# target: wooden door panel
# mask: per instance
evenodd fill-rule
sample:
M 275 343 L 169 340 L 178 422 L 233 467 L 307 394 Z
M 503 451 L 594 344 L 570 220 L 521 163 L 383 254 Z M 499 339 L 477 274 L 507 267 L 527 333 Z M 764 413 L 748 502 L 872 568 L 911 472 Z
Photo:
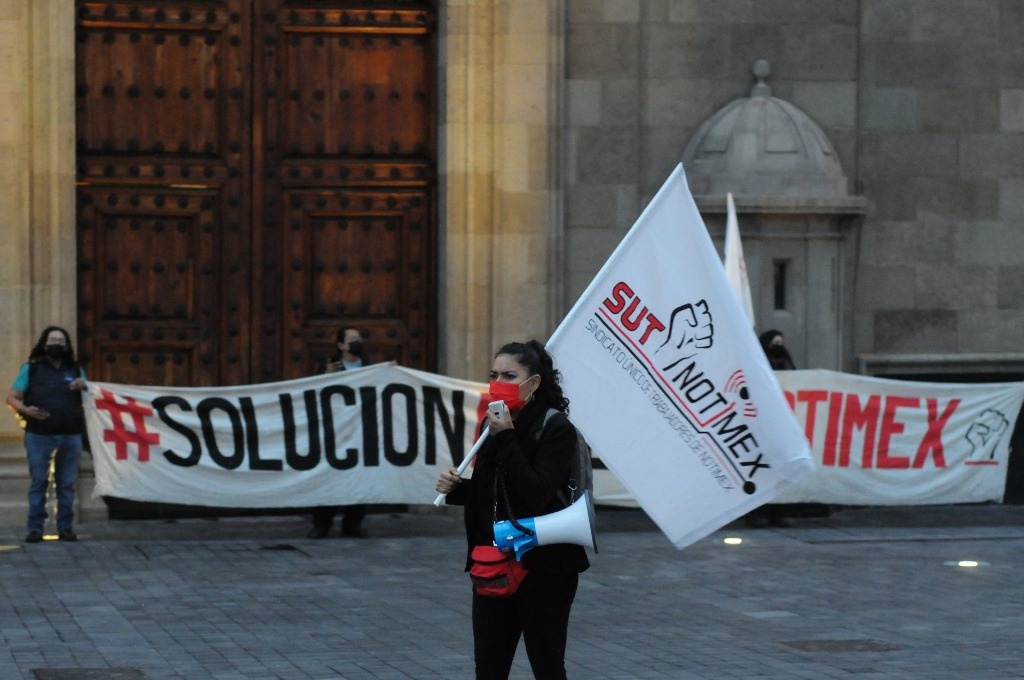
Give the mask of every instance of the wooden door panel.
M 332 349 L 336 328 L 352 325 L 370 332 L 369 349 L 377 357 L 429 369 L 435 363 L 436 217 L 436 1 L 413 0 L 376 3 L 308 0 L 199 0 L 104 2 L 77 1 L 76 94 L 80 348 L 94 378 L 121 382 L 190 385 L 242 384 L 305 375 Z
M 248 175 L 251 156 L 250 97 L 247 83 L 251 60 L 247 0 L 209 2 L 78 3 L 76 70 L 76 125 L 78 164 L 79 324 L 82 355 L 95 379 L 137 383 L 211 385 L 249 381 L 248 341 L 250 268 Z
M 254 90 L 254 129 L 263 132 L 254 145 L 256 194 L 266 198 L 254 206 L 264 227 L 254 237 L 254 249 L 266 272 L 280 272 L 262 280 L 261 292 L 266 302 L 254 310 L 260 328 L 258 361 L 264 375 L 278 374 L 289 379 L 310 373 L 333 349 L 337 328 L 354 327 L 368 334 L 367 347 L 374 360 L 394 359 L 407 366 L 435 368 L 434 292 L 436 287 L 435 204 L 436 169 L 435 136 L 436 4 L 423 2 L 395 3 L 384 10 L 357 3 L 265 0 L 254 70 L 263 80 Z
M 334 350 L 335 332 L 339 324 L 356 327 L 366 333 L 372 360 L 395 360 L 406 366 L 424 365 L 423 342 L 430 327 L 432 289 L 416 285 L 427 269 L 431 250 L 428 228 L 432 208 L 426 184 L 420 187 L 394 188 L 351 188 L 328 190 L 306 189 L 286 190 L 283 197 L 287 210 L 286 223 L 290 229 L 286 242 L 283 284 L 287 313 L 286 326 L 294 330 L 288 339 L 289 377 L 305 374 Z
M 82 325 L 81 334 L 91 355 L 90 374 L 94 379 L 126 382 L 189 385 L 205 365 L 213 365 L 221 337 L 205 330 L 215 323 L 220 268 L 215 258 L 217 237 L 211 226 L 215 221 L 216 193 L 208 191 L 165 190 L 160 187 L 105 186 L 91 183 L 79 187 L 78 221 L 80 230 L 79 275 L 80 316 L 89 322 Z
M 433 102 L 430 52 L 427 48 L 426 27 L 407 26 L 405 30 L 418 30 L 422 33 L 397 33 L 386 27 L 371 29 L 363 26 L 358 34 L 339 27 L 312 32 L 308 26 L 283 26 L 283 46 L 276 54 L 285 87 L 284 92 L 278 87 L 281 134 L 290 143 L 285 150 L 286 156 L 332 153 L 365 156 L 424 155 L 431 140 L 432 128 L 425 128 Z

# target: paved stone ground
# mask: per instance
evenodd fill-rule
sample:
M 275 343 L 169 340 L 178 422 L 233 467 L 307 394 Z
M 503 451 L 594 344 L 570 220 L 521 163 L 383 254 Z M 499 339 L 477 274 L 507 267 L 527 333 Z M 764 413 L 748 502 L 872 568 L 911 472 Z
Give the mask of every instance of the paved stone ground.
M 461 572 L 463 540 L 458 516 L 427 511 L 368 517 L 371 539 L 307 540 L 305 518 L 287 517 L 92 522 L 78 527 L 82 542 L 23 545 L 21 527 L 0 527 L 0 678 L 46 680 L 297 679 L 412 679 L 473 677 L 468 578 Z M 567 662 L 570 678 L 713 680 L 732 678 L 813 679 L 990 680 L 1024 677 L 1024 506 L 956 506 L 888 509 L 843 509 L 826 518 L 797 518 L 790 528 L 753 530 L 734 524 L 682 551 L 676 551 L 640 511 L 598 510 L 600 553 L 583 576 L 573 613 Z M 521 648 L 512 678 L 532 678 Z M 968 557 L 983 563 L 972 569 L 950 566 Z M 740 546 L 723 543 L 729 535 L 744 539 Z

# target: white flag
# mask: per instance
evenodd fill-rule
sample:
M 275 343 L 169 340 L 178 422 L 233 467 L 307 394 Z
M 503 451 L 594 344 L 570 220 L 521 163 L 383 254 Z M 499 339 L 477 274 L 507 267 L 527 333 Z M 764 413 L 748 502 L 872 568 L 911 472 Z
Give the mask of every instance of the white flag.
M 727 222 L 724 246 L 724 264 L 727 277 L 750 321 L 751 328 L 756 325 L 751 293 L 743 251 L 734 201 L 731 192 L 727 194 Z
M 725 275 L 725 271 L 689 192 L 681 164 L 671 175 L 550 339 L 548 346 L 563 376 L 573 419 L 601 459 L 677 547 L 682 548 L 767 501 L 814 469 L 809 448 Z

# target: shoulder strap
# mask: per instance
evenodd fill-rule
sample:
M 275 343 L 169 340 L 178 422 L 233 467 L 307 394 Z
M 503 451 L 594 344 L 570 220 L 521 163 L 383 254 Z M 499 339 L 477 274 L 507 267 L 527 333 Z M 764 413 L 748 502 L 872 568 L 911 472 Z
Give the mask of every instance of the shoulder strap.
M 557 495 L 562 504 L 568 507 L 572 504 L 578 482 L 579 472 L 578 454 L 574 452 L 570 465 L 568 485 L 568 494 L 567 489 L 559 487 L 557 491 Z M 545 415 L 541 428 L 537 432 L 536 439 L 539 441 L 545 428 L 552 417 L 559 413 L 558 409 L 549 408 Z M 577 440 L 580 434 L 576 431 Z M 575 432 L 575 426 L 573 428 Z

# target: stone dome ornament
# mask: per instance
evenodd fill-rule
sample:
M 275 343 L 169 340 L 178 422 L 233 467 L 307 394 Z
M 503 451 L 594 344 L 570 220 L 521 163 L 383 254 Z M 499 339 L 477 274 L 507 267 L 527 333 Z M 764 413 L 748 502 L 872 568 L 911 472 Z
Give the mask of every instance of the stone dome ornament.
M 705 121 L 688 143 L 683 156 L 683 164 L 691 191 L 695 195 L 724 195 L 727 191 L 737 195 L 814 199 L 848 197 L 847 181 L 834 148 L 820 127 L 805 113 L 795 106 L 771 95 L 771 89 L 766 81 L 771 72 L 769 62 L 759 59 L 751 69 L 757 80 L 749 97 L 733 100 Z

